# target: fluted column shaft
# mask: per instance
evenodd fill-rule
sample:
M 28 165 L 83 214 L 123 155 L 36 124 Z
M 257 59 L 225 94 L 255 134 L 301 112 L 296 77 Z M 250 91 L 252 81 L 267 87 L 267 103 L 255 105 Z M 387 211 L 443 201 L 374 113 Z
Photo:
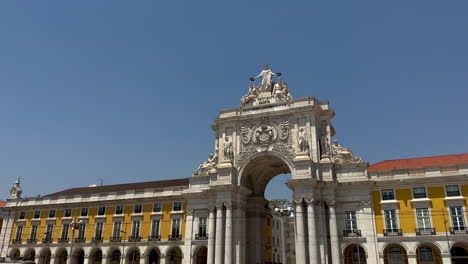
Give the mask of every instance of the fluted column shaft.
M 216 225 L 215 246 L 215 264 L 223 264 L 224 257 L 223 256 L 223 247 L 224 243 L 223 238 L 223 206 L 218 204 L 216 207 Z
M 330 219 L 329 218 L 330 234 L 330 241 L 331 247 L 332 263 L 340 264 L 340 247 L 338 238 L 337 221 L 334 201 L 332 202 L 327 202 L 329 207 Z
M 232 262 L 232 211 L 232 206 L 229 202 L 225 204 L 226 208 L 226 216 L 225 237 L 225 259 L 224 264 L 231 264 Z
M 296 229 L 295 246 L 296 244 L 296 259 L 299 260 L 304 261 L 301 263 L 308 263 L 306 257 L 305 252 L 306 254 L 305 235 L 304 214 L 303 209 L 302 200 L 298 201 L 297 201 L 295 205 Z
M 315 209 L 314 200 L 312 199 L 308 199 L 307 201 L 306 199 L 307 205 L 307 209 L 308 231 L 308 241 L 309 257 L 309 261 L 311 264 L 314 263 L 320 263 L 320 261 L 317 241 L 318 241 L 316 232 Z
M 215 212 L 215 207 L 210 207 L 209 210 L 208 229 L 208 256 L 207 263 L 210 264 L 214 264 L 215 248 L 215 227 L 216 223 Z

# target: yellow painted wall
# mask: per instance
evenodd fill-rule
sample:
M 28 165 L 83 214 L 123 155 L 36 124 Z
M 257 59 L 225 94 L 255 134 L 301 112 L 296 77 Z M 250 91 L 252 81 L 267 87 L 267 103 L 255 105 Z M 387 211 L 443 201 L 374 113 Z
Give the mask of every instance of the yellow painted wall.
M 462 193 L 462 194 L 465 198 L 465 210 L 466 214 L 465 219 L 466 222 L 464 223 L 466 224 L 467 221 L 468 223 L 468 209 L 467 211 L 468 203 L 468 185 L 463 185 L 462 187 L 461 185 Z
M 373 191 L 372 193 L 372 197 L 374 210 L 376 230 L 377 235 L 378 234 L 383 234 L 384 226 L 383 220 L 382 209 L 380 204 L 381 200 L 380 191 Z
M 399 204 L 398 210 L 399 225 L 402 230 L 402 233 L 415 233 L 416 227 L 416 220 L 411 201 L 412 199 L 412 193 L 411 189 L 398 189 L 394 191 L 396 192 L 396 199 Z
M 41 243 L 45 236 L 47 221 L 49 210 L 42 210 L 39 219 L 32 221 L 34 211 L 27 211 L 25 220 L 22 220 L 23 226 L 22 240 L 24 244 L 30 237 L 32 222 L 39 222 L 39 227 L 37 233 L 37 241 Z M 160 229 L 161 239 L 168 239 L 171 232 L 171 226 L 172 222 L 171 215 L 173 204 L 172 202 L 167 202 L 162 204 L 162 216 Z M 150 204 L 143 204 L 142 221 L 141 219 L 140 235 L 143 239 L 147 239 L 151 231 L 151 216 L 154 204 Z M 103 219 L 97 213 L 98 207 L 89 207 L 88 212 L 85 239 L 89 241 L 95 236 L 96 219 Z M 135 205 L 124 206 L 122 229 L 126 233 L 122 233 L 122 239 L 127 240 L 131 234 L 132 230 L 132 216 Z M 106 208 L 103 232 L 103 240 L 109 240 L 112 235 L 113 227 L 113 217 L 115 213 L 116 206 L 110 206 Z M 56 210 L 56 215 L 52 238 L 54 242 L 57 242 L 61 236 L 63 221 L 64 209 Z M 181 216 L 181 233 L 183 239 L 185 236 L 186 213 L 187 203 L 182 201 L 182 206 L 183 212 Z M 18 222 L 19 212 L 16 212 L 11 239 L 12 242 L 15 239 Z M 81 208 L 73 208 L 71 218 L 78 221 L 80 218 Z M 69 229 L 69 240 L 72 240 L 72 228 Z M 79 232 L 75 231 L 75 239 Z
M 444 232 L 450 228 L 448 213 L 444 199 L 445 197 L 445 191 L 444 187 L 428 187 L 428 198 L 431 199 L 431 213 L 432 219 L 431 217 L 432 224 L 436 232 Z M 444 215 L 446 220 L 448 220 L 445 228 L 444 226 Z

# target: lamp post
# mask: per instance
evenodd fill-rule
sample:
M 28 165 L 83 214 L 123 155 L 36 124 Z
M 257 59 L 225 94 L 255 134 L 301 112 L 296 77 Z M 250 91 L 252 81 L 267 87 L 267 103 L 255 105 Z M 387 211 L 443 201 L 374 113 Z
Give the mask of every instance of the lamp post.
M 451 254 L 450 244 L 447 230 L 447 224 L 448 220 L 445 218 L 445 214 L 444 209 L 441 209 L 444 220 L 444 227 L 445 231 L 446 239 L 448 250 L 450 257 L 450 263 L 454 263 L 453 262 Z
M 78 222 L 76 222 L 76 218 L 75 216 L 73 223 L 72 221 L 69 225 L 72 229 L 72 237 L 70 245 L 70 252 L 67 260 L 67 264 L 71 264 L 72 254 L 74 243 L 75 231 L 78 227 L 78 230 L 82 222 L 81 220 Z
M 121 263 L 122 264 L 126 263 L 124 261 L 126 257 L 125 252 L 125 237 L 126 236 L 122 235 L 122 244 L 123 242 L 122 248 L 122 252 L 120 261 Z M 126 234 L 126 231 L 125 230 L 121 230 L 120 233 L 122 234 Z M 126 228 L 126 225 L 125 226 Z
M 43 243 L 47 244 L 46 245 L 46 251 L 44 255 L 43 264 L 48 264 L 51 262 L 47 263 L 46 263 L 47 261 L 49 248 L 48 250 L 48 243 L 50 238 L 50 234 L 48 230 L 44 233 L 45 239 L 44 237 Z

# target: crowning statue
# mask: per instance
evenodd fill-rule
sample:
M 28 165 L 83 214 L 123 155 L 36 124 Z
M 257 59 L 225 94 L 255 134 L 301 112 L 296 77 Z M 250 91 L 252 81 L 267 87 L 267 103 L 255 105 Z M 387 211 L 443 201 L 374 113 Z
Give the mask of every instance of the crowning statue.
M 349 148 L 344 148 L 340 145 L 339 145 L 337 140 L 334 140 L 334 143 L 331 148 L 333 161 L 339 163 L 359 163 L 363 162 L 361 157 L 355 157 L 351 149 Z
M 10 199 L 17 199 L 21 198 L 22 190 L 20 187 L 20 177 L 18 177 L 16 181 L 14 186 L 10 189 Z
M 281 76 L 281 73 L 273 73 L 269 68 L 268 64 L 265 64 L 263 69 L 258 76 L 250 78 L 249 91 L 246 95 L 241 98 L 241 107 L 248 104 L 255 105 L 260 104 L 259 99 L 261 100 L 261 104 L 269 103 L 273 103 L 287 101 L 292 99 L 291 95 L 288 89 L 287 83 L 282 81 L 279 77 L 276 83 L 272 80 L 274 76 Z M 262 78 L 260 86 L 255 87 L 254 81 L 260 78 Z

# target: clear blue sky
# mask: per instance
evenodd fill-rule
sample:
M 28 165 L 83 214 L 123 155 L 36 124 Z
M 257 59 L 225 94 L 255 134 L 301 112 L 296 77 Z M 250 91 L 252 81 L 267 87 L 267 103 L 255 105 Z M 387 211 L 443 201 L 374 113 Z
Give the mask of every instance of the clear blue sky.
M 269 63 L 273 71 L 282 72 L 294 97 L 314 96 L 321 100 L 329 100 L 337 115 L 333 121 L 340 142 L 370 163 L 391 159 L 463 153 L 468 152 L 468 33 L 468 1 L 393 0 L 389 1 L 222 1 L 0 1 L 0 198 L 6 198 L 10 187 L 17 176 L 22 176 L 24 196 L 42 195 L 67 188 L 99 183 L 100 177 L 107 184 L 189 177 L 194 168 L 213 151 L 214 135 L 210 127 L 219 110 L 238 106 L 240 97 L 247 92 L 250 77 L 258 73 L 264 63 Z M 275 181 L 276 185 L 284 187 L 282 181 Z

